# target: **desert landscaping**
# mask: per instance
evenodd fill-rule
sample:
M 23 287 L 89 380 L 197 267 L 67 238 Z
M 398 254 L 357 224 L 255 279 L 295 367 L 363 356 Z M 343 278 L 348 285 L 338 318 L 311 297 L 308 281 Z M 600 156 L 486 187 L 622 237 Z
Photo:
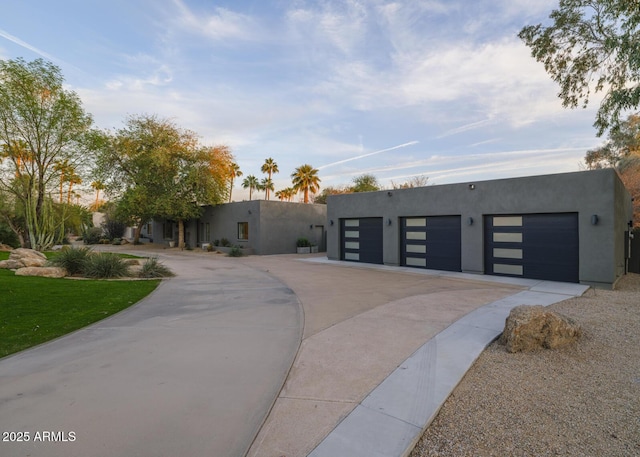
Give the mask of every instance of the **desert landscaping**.
M 640 455 L 640 358 L 637 351 L 640 346 L 640 275 L 631 273 L 623 277 L 615 291 L 591 289 L 582 297 L 563 301 L 547 308 L 575 320 L 581 327 L 584 334 L 577 343 L 559 349 L 509 353 L 499 341 L 494 342 L 478 359 L 446 402 L 413 451 L 410 457 L 513 456 L 625 456 Z

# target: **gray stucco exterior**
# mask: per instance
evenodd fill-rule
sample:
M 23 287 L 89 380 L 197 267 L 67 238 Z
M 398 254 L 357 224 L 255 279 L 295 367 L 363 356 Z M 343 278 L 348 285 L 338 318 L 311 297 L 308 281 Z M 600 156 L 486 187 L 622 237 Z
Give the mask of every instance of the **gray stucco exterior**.
M 424 187 L 418 188 L 330 196 L 328 200 L 327 253 L 329 259 L 341 259 L 340 220 L 347 218 L 382 217 L 385 222 L 383 226 L 383 264 L 399 265 L 401 260 L 400 243 L 400 218 L 416 216 L 461 216 L 461 264 L 463 272 L 484 273 L 484 249 L 483 218 L 487 215 L 504 215 L 566 213 L 578 213 L 579 261 L 579 282 L 609 288 L 625 273 L 625 234 L 632 219 L 631 198 L 614 169 L 601 170 Z M 598 224 L 592 225 L 592 215 L 598 215 Z M 474 222 L 469 226 L 470 217 Z
M 198 219 L 185 222 L 185 242 L 192 247 L 199 247 L 204 243 L 212 243 L 216 240 L 226 239 L 232 244 L 248 250 L 253 254 L 262 255 L 296 253 L 296 239 L 305 237 L 321 251 L 325 250 L 326 205 L 260 200 L 252 200 L 205 207 L 202 216 Z M 166 244 L 168 240 L 177 240 L 177 224 L 158 220 L 154 225 L 154 243 Z M 248 235 L 245 240 L 239 237 L 239 223 L 247 223 Z M 166 233 L 166 224 L 172 224 L 171 233 Z

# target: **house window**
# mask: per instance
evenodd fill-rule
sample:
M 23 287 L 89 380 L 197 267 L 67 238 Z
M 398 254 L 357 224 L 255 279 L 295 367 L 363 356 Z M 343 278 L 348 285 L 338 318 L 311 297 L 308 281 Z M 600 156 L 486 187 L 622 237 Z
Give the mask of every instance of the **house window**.
M 239 222 L 238 225 L 238 240 L 248 240 L 248 222 Z
M 152 230 L 153 223 L 148 223 L 147 226 L 147 234 L 150 238 L 153 235 Z
M 204 240 L 208 242 L 208 240 L 209 242 L 211 237 L 210 234 L 210 223 L 205 223 L 204 236 L 205 234 Z

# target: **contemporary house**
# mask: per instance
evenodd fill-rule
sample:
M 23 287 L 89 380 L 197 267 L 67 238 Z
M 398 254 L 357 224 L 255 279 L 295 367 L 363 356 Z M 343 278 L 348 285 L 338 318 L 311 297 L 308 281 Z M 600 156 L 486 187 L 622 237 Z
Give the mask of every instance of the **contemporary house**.
M 626 273 L 630 247 L 630 230 L 632 223 L 632 205 L 630 196 L 614 169 L 600 170 L 374 192 L 330 196 L 328 200 L 327 253 L 329 259 L 537 279 L 582 283 L 611 289 L 620 277 Z
M 230 244 L 239 246 L 253 254 L 261 255 L 295 253 L 297 238 L 306 238 L 322 252 L 326 248 L 326 205 L 260 200 L 252 200 L 205 207 L 202 216 L 196 220 L 185 221 L 185 243 L 192 247 L 201 247 L 204 243 L 212 244 L 216 241 L 227 240 Z M 176 221 L 159 220 L 153 222 L 153 243 L 166 245 L 170 242 L 178 242 L 178 227 Z

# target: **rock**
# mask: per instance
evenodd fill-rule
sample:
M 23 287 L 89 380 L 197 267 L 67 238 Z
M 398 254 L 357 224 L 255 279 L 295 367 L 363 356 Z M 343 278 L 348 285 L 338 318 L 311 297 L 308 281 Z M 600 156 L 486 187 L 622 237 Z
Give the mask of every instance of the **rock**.
M 18 249 L 12 250 L 9 256 L 9 260 L 14 262 L 11 267 L 4 266 L 3 268 L 12 268 L 12 269 L 24 267 L 41 267 L 46 265 L 47 259 L 45 255 L 40 252 L 31 249 L 19 248 Z
M 582 333 L 581 327 L 569 318 L 549 310 L 540 305 L 536 306 L 521 305 L 512 309 L 506 321 L 504 331 L 501 337 L 501 341 L 509 352 L 530 351 L 542 348 L 554 349 L 574 342 L 581 337 Z
M 12 251 L 11 252 L 10 257 L 14 256 L 23 257 L 27 256 L 32 257 L 39 257 L 45 260 L 47 259 L 45 255 L 42 253 L 38 251 L 32 249 L 24 248 L 18 248 Z
M 10 246 L 5 244 L 0 243 L 0 251 L 7 252 L 7 251 L 11 251 L 14 249 Z
M 0 268 L 7 269 L 11 269 L 13 270 L 24 267 L 24 265 L 21 261 L 13 260 L 3 260 L 5 261 L 0 261 Z
M 68 275 L 64 268 L 56 267 L 24 267 L 16 270 L 15 275 L 18 276 L 35 276 L 51 278 L 62 278 Z

